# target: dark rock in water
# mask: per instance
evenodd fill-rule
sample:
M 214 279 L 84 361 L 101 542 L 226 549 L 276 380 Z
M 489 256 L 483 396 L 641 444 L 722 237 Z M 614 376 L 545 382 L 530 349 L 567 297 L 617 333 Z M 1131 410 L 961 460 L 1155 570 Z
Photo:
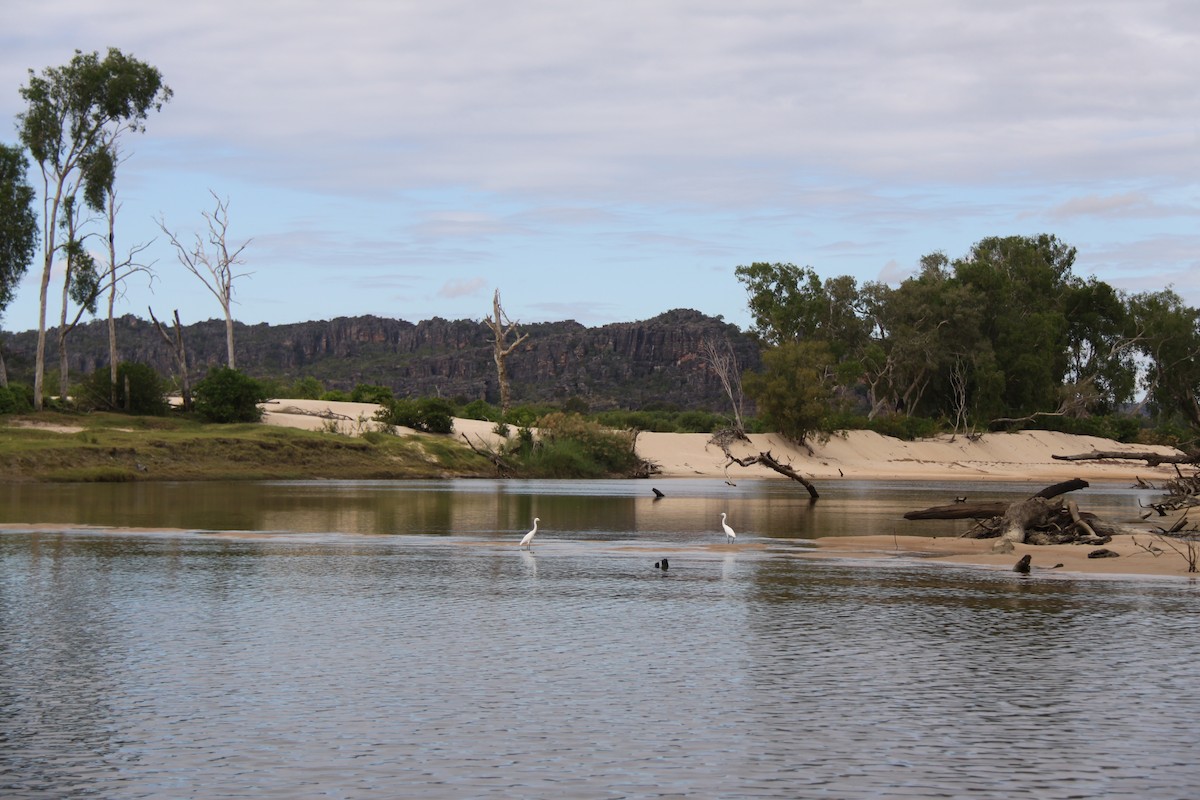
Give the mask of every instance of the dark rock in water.
M 665 558 L 660 561 L 655 563 L 655 568 L 665 571 L 669 570 L 669 564 L 668 559 Z
M 1088 553 L 1088 558 L 1110 558 L 1119 557 L 1119 554 L 1111 550 L 1105 548 L 1101 548 Z
M 654 494 L 656 500 L 662 498 L 666 495 L 656 488 L 651 487 Z
M 1031 555 L 1026 554 L 1017 562 L 1013 569 L 1014 572 L 1024 574 L 1028 574 L 1031 569 Z

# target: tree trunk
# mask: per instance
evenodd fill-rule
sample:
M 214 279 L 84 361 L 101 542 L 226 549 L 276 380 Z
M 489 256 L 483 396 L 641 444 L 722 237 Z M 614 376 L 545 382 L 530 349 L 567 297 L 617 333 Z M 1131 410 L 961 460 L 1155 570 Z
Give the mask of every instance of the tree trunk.
M 117 402 L 118 358 L 114 310 L 116 293 L 117 275 L 117 268 L 115 258 L 115 197 L 111 191 L 108 196 L 108 224 L 109 278 L 110 282 L 107 306 L 107 322 L 109 342 L 110 377 L 111 405 L 115 407 Z
M 223 304 L 226 320 L 226 337 L 228 364 L 229 369 L 236 369 L 235 359 L 234 336 L 234 325 L 230 307 L 230 303 L 227 298 Z
M 1075 461 L 1117 459 L 1143 461 L 1151 467 L 1163 464 L 1183 464 L 1200 463 L 1200 452 L 1171 455 L 1147 452 L 1102 451 L 1094 450 L 1088 453 L 1069 455 L 1061 455 L 1055 454 L 1051 457 L 1056 460 Z
M 69 285 L 71 277 L 70 270 L 70 259 L 68 259 L 67 273 L 64 277 L 61 317 L 57 335 L 59 360 L 59 392 L 60 402 L 65 402 L 68 396 L 69 382 L 69 369 L 66 345 L 66 339 L 68 331 L 67 322 L 69 295 Z
M 1021 544 L 1025 542 L 1028 529 L 1044 523 L 1059 506 L 1057 502 L 1041 497 L 1035 497 L 1027 500 L 1011 504 L 1001 518 L 1001 525 L 1000 542 L 1010 542 L 1014 544 Z
M 730 453 L 728 446 L 724 444 L 723 449 L 728 458 L 730 463 L 736 463 L 744 467 L 760 464 L 769 468 L 803 485 L 807 490 L 810 496 L 810 502 L 815 502 L 819 497 L 819 493 L 813 484 L 788 464 L 782 464 L 768 451 L 744 458 L 737 458 Z
M 39 300 L 40 304 L 39 315 L 38 336 L 35 360 L 34 389 L 34 410 L 39 411 L 43 410 L 46 333 L 46 314 L 48 303 L 48 290 L 51 274 L 53 252 L 52 243 L 47 245 L 44 269 L 41 281 Z

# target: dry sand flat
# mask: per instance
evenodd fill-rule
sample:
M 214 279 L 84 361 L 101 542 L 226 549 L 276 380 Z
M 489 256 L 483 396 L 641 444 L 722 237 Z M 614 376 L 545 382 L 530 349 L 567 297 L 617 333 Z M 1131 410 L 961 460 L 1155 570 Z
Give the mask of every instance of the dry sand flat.
M 1156 483 L 1174 476 L 1174 469 L 1168 465 L 1152 468 L 1138 461 L 1069 462 L 1054 459 L 1053 455 L 1071 455 L 1097 450 L 1175 453 L 1173 448 L 1123 444 L 1100 438 L 1043 431 L 983 434 L 973 438 L 947 435 L 911 443 L 869 431 L 850 431 L 813 445 L 813 454 L 773 434 L 755 434 L 749 443 L 738 442 L 730 450 L 740 458 L 767 451 L 813 480 L 824 478 L 940 480 L 970 479 L 1045 480 L 1047 484 L 1076 477 L 1092 480 L 1131 481 L 1139 477 Z M 762 466 L 744 468 L 735 464 L 725 469 L 727 459 L 719 447 L 710 444 L 708 435 L 644 433 L 638 437 L 639 454 L 660 466 L 663 476 L 783 477 Z
M 1124 444 L 1106 439 L 1044 431 L 982 434 L 974 437 L 945 435 L 912 443 L 868 431 L 850 431 L 813 445 L 812 454 L 775 434 L 753 434 L 749 443 L 739 441 L 730 450 L 741 458 L 769 450 L 775 457 L 813 479 L 828 478 L 941 480 L 970 479 L 1045 480 L 1047 484 L 1074 477 L 1095 480 L 1131 481 L 1138 477 L 1154 482 L 1172 478 L 1175 470 L 1168 465 L 1151 468 L 1137 461 L 1070 462 L 1053 459 L 1053 455 L 1070 455 L 1093 451 L 1149 451 L 1172 455 L 1174 448 Z M 727 459 L 719 447 L 710 444 L 711 435 L 643 432 L 637 438 L 637 449 L 640 456 L 658 465 L 664 477 L 750 477 L 785 478 L 765 467 L 726 467 Z M 363 403 L 281 399 L 265 404 L 264 423 L 317 430 L 334 423 L 344 433 L 358 433 L 378 427 L 371 419 L 379 406 Z M 492 422 L 455 419 L 455 435 L 495 441 Z
M 920 559 L 925 563 L 967 564 L 996 569 L 1011 570 L 1024 554 L 1030 554 L 1033 578 L 1054 573 L 1079 573 L 1110 576 L 1125 575 L 1200 578 L 1196 573 L 1188 573 L 1188 560 L 1150 533 L 1116 536 L 1102 548 L 1082 545 L 1016 545 L 1013 552 L 1004 554 L 991 552 L 995 539 L 965 539 L 953 537 L 883 536 L 829 537 L 816 540 L 817 549 L 802 557 L 842 557 Z M 1118 553 L 1118 558 L 1089 558 L 1088 554 L 1101 548 Z M 1176 546 L 1186 551 L 1186 543 L 1175 542 Z

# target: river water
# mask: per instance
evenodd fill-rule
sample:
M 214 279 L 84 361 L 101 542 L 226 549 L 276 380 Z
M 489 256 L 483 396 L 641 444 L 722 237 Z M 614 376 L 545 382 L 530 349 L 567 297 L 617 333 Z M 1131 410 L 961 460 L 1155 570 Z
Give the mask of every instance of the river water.
M 835 533 L 940 533 L 899 519 L 901 511 L 936 504 L 963 490 L 990 500 L 1033 493 L 1025 486 L 847 483 L 830 486 L 816 506 L 787 482 L 679 480 L 654 482 L 667 496 L 654 501 L 648 482 L 349 482 L 5 487 L 0 538 L 0 798 L 668 798 L 1194 797 L 1198 781 L 1197 584 L 1185 580 L 1033 575 L 907 560 L 803 559 L 813 537 Z M 1145 496 L 1120 487 L 1091 487 L 1084 506 L 1133 517 Z M 515 546 L 535 515 L 543 522 L 530 551 Z M 719 525 L 722 510 L 739 531 L 737 544 L 726 547 Z M 113 524 L 145 529 L 113 536 Z

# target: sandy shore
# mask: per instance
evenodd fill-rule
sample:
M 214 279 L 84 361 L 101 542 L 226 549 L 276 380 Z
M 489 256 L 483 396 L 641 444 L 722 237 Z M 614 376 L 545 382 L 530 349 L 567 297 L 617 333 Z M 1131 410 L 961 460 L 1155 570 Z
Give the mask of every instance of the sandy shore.
M 1052 458 L 1095 450 L 1175 452 L 1172 448 L 1128 445 L 1100 438 L 1041 431 L 984 434 L 977 437 L 948 436 L 909 443 L 868 431 L 853 431 L 814 445 L 811 453 L 774 435 L 755 435 L 731 448 L 739 458 L 767 451 L 815 482 L 844 479 L 875 480 L 978 480 L 1055 482 L 1077 477 L 1096 482 L 1133 483 L 1140 479 L 1157 485 L 1175 476 L 1173 466 L 1149 467 L 1138 461 L 1068 462 Z M 1020 546 L 1011 554 L 991 553 L 993 541 L 906 536 L 821 538 L 812 557 L 919 558 L 934 563 L 963 563 L 1010 570 L 1023 554 L 1030 553 L 1035 574 L 1053 572 L 1116 575 L 1188 576 L 1186 559 L 1148 533 L 1115 537 L 1105 548 L 1118 553 L 1118 558 L 1088 558 L 1088 553 L 1099 548 L 1082 546 Z M 733 479 L 760 478 L 787 480 L 766 467 L 726 467 L 728 461 L 720 448 L 710 444 L 707 434 L 642 433 L 636 442 L 639 455 L 657 465 L 663 476 Z M 369 429 L 376 406 L 368 404 L 280 399 L 265 406 L 265 423 L 316 429 L 334 424 L 347 434 Z M 491 422 L 455 419 L 455 435 L 496 444 Z
M 772 434 L 753 435 L 750 442 L 738 442 L 731 451 L 740 458 L 766 451 L 814 481 L 846 479 L 873 480 L 1018 480 L 1050 483 L 1076 477 L 1091 481 L 1130 482 L 1141 479 L 1158 485 L 1174 476 L 1172 466 L 1149 467 L 1136 461 L 1068 462 L 1052 458 L 1095 450 L 1175 452 L 1170 448 L 1128 445 L 1104 439 L 1041 431 L 984 434 L 977 437 L 945 436 L 910 443 L 867 431 L 853 431 L 813 445 L 811 453 Z M 1063 573 L 1187 576 L 1187 561 L 1147 533 L 1116 537 L 1106 548 L 1120 554 L 1118 558 L 1087 558 L 1087 553 L 1098 548 L 1071 546 L 1020 546 L 1011 554 L 991 553 L 992 540 L 936 539 L 909 536 L 821 538 L 812 557 L 922 558 L 931 562 L 964 563 L 1009 570 L 1026 551 L 1032 555 L 1035 575 L 1050 568 Z M 639 455 L 658 466 L 663 476 L 737 479 L 760 478 L 787 480 L 765 467 L 727 467 L 727 458 L 706 434 L 642 433 L 636 442 Z M 264 423 L 308 429 L 326 428 L 352 435 L 379 428 L 372 418 L 379 406 L 363 403 L 281 399 L 264 404 Z M 495 444 L 499 441 L 490 422 L 455 419 L 455 435 Z M 1158 556 L 1145 548 L 1158 549 Z
M 1054 574 L 1074 574 L 1176 577 L 1200 579 L 1200 575 L 1188 572 L 1188 560 L 1160 539 L 1149 534 L 1118 535 L 1103 547 L 1071 545 L 1016 545 L 1013 553 L 1004 554 L 991 552 L 995 540 L 975 540 L 946 537 L 937 538 L 906 536 L 827 537 L 816 540 L 819 549 L 805 556 L 816 558 L 885 558 L 920 559 L 923 563 L 965 564 L 1010 571 L 1025 554 L 1031 555 L 1032 577 Z M 1089 558 L 1088 554 L 1101 548 L 1118 553 L 1118 557 Z M 1186 552 L 1186 543 L 1175 541 L 1175 546 Z
M 866 431 L 851 431 L 814 444 L 812 454 L 773 434 L 756 434 L 732 447 L 733 454 L 743 457 L 767 451 L 813 480 L 835 478 L 937 480 L 1042 480 L 1049 483 L 1076 477 L 1088 480 L 1132 482 L 1139 478 L 1156 484 L 1175 476 L 1172 466 L 1149 467 L 1137 461 L 1068 462 L 1054 459 L 1053 455 L 1071 455 L 1095 450 L 1176 453 L 1172 448 L 1125 444 L 1104 439 L 1044 431 L 984 434 L 974 437 L 948 435 L 912 443 Z M 783 478 L 764 466 L 726 468 L 727 460 L 720 448 L 709 443 L 710 435 L 645 432 L 637 438 L 638 455 L 657 465 L 664 477 Z M 378 407 L 373 404 L 301 400 L 276 400 L 264 406 L 266 424 L 315 429 L 334 425 L 343 433 L 359 433 L 373 428 L 372 417 Z M 496 443 L 492 423 L 477 420 L 455 419 L 455 435 Z

